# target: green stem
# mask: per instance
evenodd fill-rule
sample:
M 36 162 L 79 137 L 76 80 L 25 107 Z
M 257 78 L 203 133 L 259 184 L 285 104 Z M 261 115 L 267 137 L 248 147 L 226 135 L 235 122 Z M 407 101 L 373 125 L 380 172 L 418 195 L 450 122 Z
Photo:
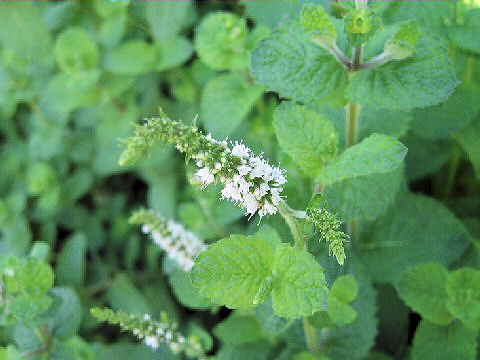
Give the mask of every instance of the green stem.
M 353 145 L 357 142 L 358 131 L 359 121 L 360 109 L 361 111 L 360 105 L 349 102 L 346 107 L 346 146 L 349 147 Z
M 307 245 L 305 240 L 303 237 L 302 232 L 296 219 L 296 217 L 301 218 L 305 217 L 304 212 L 296 211 L 289 208 L 287 204 L 282 201 L 278 207 L 280 213 L 289 227 L 295 242 L 295 247 L 307 251 Z M 315 328 L 309 323 L 307 317 L 303 317 L 303 326 L 305 335 L 305 339 L 309 350 L 315 354 L 319 354 L 320 350 L 317 337 Z
M 312 353 L 316 354 L 320 354 L 320 347 L 317 336 L 315 328 L 309 323 L 307 318 L 305 316 L 303 319 L 303 325 L 305 336 L 306 341 L 308 348 Z
M 295 218 L 292 211 L 283 200 L 278 207 L 280 213 L 289 227 L 296 247 L 302 249 L 306 250 L 306 244 L 305 240 L 302 235 L 302 231 L 301 231 L 298 223 Z

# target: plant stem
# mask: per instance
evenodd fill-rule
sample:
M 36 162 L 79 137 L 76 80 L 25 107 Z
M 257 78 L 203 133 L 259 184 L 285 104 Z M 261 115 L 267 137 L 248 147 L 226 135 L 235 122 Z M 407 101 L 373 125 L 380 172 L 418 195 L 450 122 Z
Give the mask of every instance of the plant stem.
M 289 227 L 295 242 L 295 247 L 296 247 L 302 250 L 307 251 L 307 244 L 305 240 L 302 235 L 302 232 L 296 219 L 297 218 L 305 218 L 305 213 L 301 211 L 296 211 L 291 209 L 286 203 L 282 201 L 278 207 L 280 213 Z M 305 340 L 310 351 L 315 354 L 318 354 L 320 350 L 319 347 L 316 331 L 314 327 L 309 323 L 307 317 L 303 317 L 303 325 L 305 336 Z
M 349 147 L 353 145 L 357 142 L 357 138 L 359 121 L 360 109 L 360 105 L 349 102 L 346 107 L 346 136 L 345 140 L 346 142 L 346 146 Z
M 291 210 L 283 200 L 278 207 L 280 213 L 289 227 L 296 247 L 302 249 L 306 250 L 306 243 L 302 235 L 302 233 L 296 220 Z
M 362 48 L 361 46 L 358 46 L 354 48 L 354 52 L 352 66 L 352 70 L 355 70 L 353 71 L 360 69 L 361 64 Z
M 315 328 L 309 323 L 306 317 L 304 317 L 303 320 L 303 325 L 305 336 L 306 341 L 308 348 L 312 353 L 316 354 L 320 354 L 320 348 Z

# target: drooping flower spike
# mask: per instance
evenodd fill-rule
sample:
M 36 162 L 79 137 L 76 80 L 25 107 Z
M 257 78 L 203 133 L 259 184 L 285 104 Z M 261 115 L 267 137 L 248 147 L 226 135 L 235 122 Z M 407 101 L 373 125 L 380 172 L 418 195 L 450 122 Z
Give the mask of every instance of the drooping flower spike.
M 133 213 L 129 220 L 130 224 L 142 224 L 142 231 L 146 234 L 150 234 L 154 243 L 158 245 L 167 253 L 169 257 L 177 263 L 185 272 L 189 272 L 192 268 L 194 264 L 194 259 L 203 251 L 208 247 L 192 232 L 185 229 L 182 225 L 170 220 L 168 221 L 157 212 L 150 210 L 141 209 Z
M 128 315 L 121 311 L 117 312 L 107 308 L 93 308 L 91 311 L 92 315 L 102 321 L 105 321 L 111 324 L 120 326 L 121 330 L 132 332 L 139 340 L 143 340 L 145 344 L 153 349 L 157 349 L 162 343 L 168 345 L 174 354 L 184 351 L 197 358 L 202 359 L 207 359 L 199 341 L 196 337 L 186 338 L 178 331 L 176 323 L 170 321 L 166 313 L 162 312 L 160 321 L 153 319 L 148 313 L 141 317 L 134 315 Z
M 254 155 L 248 147 L 241 143 L 214 140 L 210 134 L 204 135 L 194 126 L 188 126 L 180 122 L 170 120 L 161 112 L 161 117 L 147 119 L 145 124 L 136 128 L 133 136 L 125 141 L 126 148 L 118 162 L 122 165 L 128 165 L 139 159 L 144 152 L 151 148 L 156 140 L 175 145 L 178 150 L 186 154 L 187 159 L 193 159 L 198 169 L 195 174 L 195 178 L 204 188 L 213 183 L 222 183 L 221 198 L 230 200 L 246 210 L 246 214 L 250 217 L 257 213 L 261 217 L 275 214 L 282 197 L 283 186 L 286 182 L 285 171 L 277 167 L 273 167 L 260 155 Z

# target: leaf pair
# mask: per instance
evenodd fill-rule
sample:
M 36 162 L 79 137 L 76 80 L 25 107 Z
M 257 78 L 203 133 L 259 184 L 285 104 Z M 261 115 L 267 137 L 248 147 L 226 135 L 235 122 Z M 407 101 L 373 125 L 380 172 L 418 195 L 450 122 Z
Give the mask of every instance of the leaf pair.
M 415 266 L 407 270 L 395 285 L 401 298 L 410 306 L 428 320 L 438 325 L 447 325 L 452 322 L 454 318 L 459 319 L 465 326 L 475 329 L 480 329 L 480 271 L 466 267 L 450 272 L 442 265 L 434 263 L 428 263 Z
M 426 263 L 411 268 L 404 273 L 395 286 L 401 298 L 415 311 L 420 313 L 423 318 L 415 335 L 412 353 L 414 359 L 474 359 L 476 351 L 478 330 L 480 326 L 480 271 L 465 267 L 451 272 L 441 265 L 436 263 Z M 453 319 L 460 319 L 459 323 Z
M 252 307 L 265 301 L 271 292 L 273 299 L 273 308 L 276 315 L 288 318 L 297 318 L 311 315 L 317 311 L 326 309 L 328 297 L 328 290 L 322 268 L 309 253 L 282 243 L 275 236 L 269 237 L 257 235 L 251 236 L 235 235 L 220 241 L 212 245 L 196 259 L 196 263 L 192 271 L 191 278 L 194 286 L 198 288 L 201 295 L 212 300 L 212 302 L 235 309 Z

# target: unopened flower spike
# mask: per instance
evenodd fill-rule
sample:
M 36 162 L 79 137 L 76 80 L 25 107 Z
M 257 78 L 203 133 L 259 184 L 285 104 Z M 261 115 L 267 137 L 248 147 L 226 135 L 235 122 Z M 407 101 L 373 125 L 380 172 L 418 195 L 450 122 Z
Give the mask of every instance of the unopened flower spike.
M 160 321 L 154 320 L 148 313 L 143 316 L 129 315 L 121 311 L 117 312 L 107 308 L 93 308 L 91 311 L 92 315 L 101 321 L 105 321 L 113 325 L 117 325 L 124 331 L 132 332 L 139 340 L 143 340 L 145 344 L 153 349 L 157 349 L 162 343 L 168 345 L 173 353 L 179 353 L 183 351 L 193 355 L 199 359 L 207 359 L 199 341 L 194 337 L 188 339 L 178 331 L 176 323 L 170 321 L 166 313 L 162 312 Z
M 157 212 L 150 210 L 141 209 L 133 213 L 129 220 L 130 224 L 142 224 L 142 231 L 146 234 L 150 234 L 154 243 L 160 246 L 168 255 L 172 259 L 187 273 L 193 268 L 195 258 L 208 247 L 192 232 L 185 229 L 182 225 L 170 220 L 169 222 Z
M 260 155 L 254 155 L 250 149 L 241 142 L 218 141 L 212 138 L 211 134 L 204 135 L 194 126 L 188 126 L 180 122 L 171 120 L 163 116 L 159 118 L 147 119 L 145 124 L 136 128 L 134 136 L 126 140 L 127 147 L 120 159 L 120 164 L 129 164 L 134 162 L 158 140 L 170 144 L 174 144 L 178 150 L 194 161 L 198 169 L 195 173 L 195 178 L 204 188 L 213 183 L 222 183 L 221 198 L 230 200 L 246 210 L 246 214 L 250 217 L 257 213 L 261 217 L 275 214 L 282 197 L 283 186 L 286 182 L 285 170 L 272 166 Z
M 325 240 L 329 247 L 329 254 L 332 254 L 336 257 L 338 264 L 343 265 L 345 260 L 344 242 L 348 239 L 348 235 L 340 230 L 341 222 L 336 216 L 323 207 L 324 208 L 307 208 L 307 215 L 306 220 L 314 225 L 321 235 L 321 238 Z

